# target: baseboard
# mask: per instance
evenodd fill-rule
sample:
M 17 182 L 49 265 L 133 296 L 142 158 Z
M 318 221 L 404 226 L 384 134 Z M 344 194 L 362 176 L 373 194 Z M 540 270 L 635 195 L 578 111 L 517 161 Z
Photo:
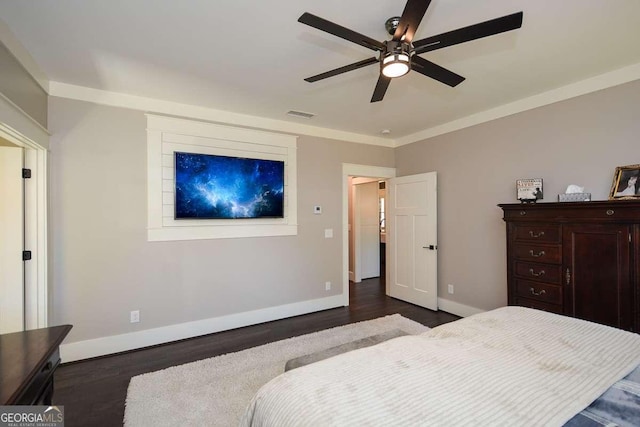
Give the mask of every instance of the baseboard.
M 60 346 L 61 358 L 63 362 L 69 362 L 121 352 L 170 342 L 261 323 L 343 306 L 344 299 L 342 294 L 333 296 L 235 314 L 140 331 L 118 335 L 64 344 Z
M 462 317 L 466 317 L 486 311 L 481 309 L 465 305 L 449 300 L 441 298 L 438 298 L 438 309 Z

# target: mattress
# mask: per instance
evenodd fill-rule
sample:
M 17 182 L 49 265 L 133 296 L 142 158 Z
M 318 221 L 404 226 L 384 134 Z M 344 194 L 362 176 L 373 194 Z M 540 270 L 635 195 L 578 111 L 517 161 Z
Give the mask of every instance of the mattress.
M 586 423 L 594 408 L 583 410 L 640 364 L 640 337 L 633 333 L 581 320 L 521 307 L 505 307 L 437 327 L 421 335 L 396 338 L 374 346 L 346 353 L 284 373 L 261 388 L 248 407 L 241 424 L 249 426 L 328 425 L 443 425 L 531 425 L 560 426 L 566 423 Z

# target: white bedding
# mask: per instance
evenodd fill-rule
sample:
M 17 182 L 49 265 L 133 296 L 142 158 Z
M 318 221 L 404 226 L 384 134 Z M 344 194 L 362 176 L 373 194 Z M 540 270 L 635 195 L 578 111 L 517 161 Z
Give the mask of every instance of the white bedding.
M 400 337 L 375 346 L 354 351 L 287 372 L 264 385 L 252 400 L 241 422 L 244 426 L 409 425 L 458 426 L 462 425 L 547 426 L 562 425 L 640 363 L 640 337 L 635 334 L 593 323 L 521 307 L 506 307 L 459 320 L 433 329 L 421 335 Z

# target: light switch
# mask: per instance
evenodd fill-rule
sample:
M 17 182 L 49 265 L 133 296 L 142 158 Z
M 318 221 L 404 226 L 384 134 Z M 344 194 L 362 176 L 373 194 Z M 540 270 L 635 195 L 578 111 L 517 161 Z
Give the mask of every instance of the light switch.
M 333 238 L 333 229 L 325 229 L 325 238 Z

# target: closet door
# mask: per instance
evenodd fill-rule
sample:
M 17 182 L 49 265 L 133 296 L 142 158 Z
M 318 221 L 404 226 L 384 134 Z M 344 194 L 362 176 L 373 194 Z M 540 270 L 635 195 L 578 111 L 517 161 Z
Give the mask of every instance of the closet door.
M 564 306 L 565 314 L 579 318 L 628 330 L 633 330 L 633 313 L 634 295 L 631 282 L 630 238 L 631 230 L 629 226 L 613 224 L 609 225 L 581 224 L 581 225 L 563 225 L 563 268 L 565 289 L 564 296 Z

